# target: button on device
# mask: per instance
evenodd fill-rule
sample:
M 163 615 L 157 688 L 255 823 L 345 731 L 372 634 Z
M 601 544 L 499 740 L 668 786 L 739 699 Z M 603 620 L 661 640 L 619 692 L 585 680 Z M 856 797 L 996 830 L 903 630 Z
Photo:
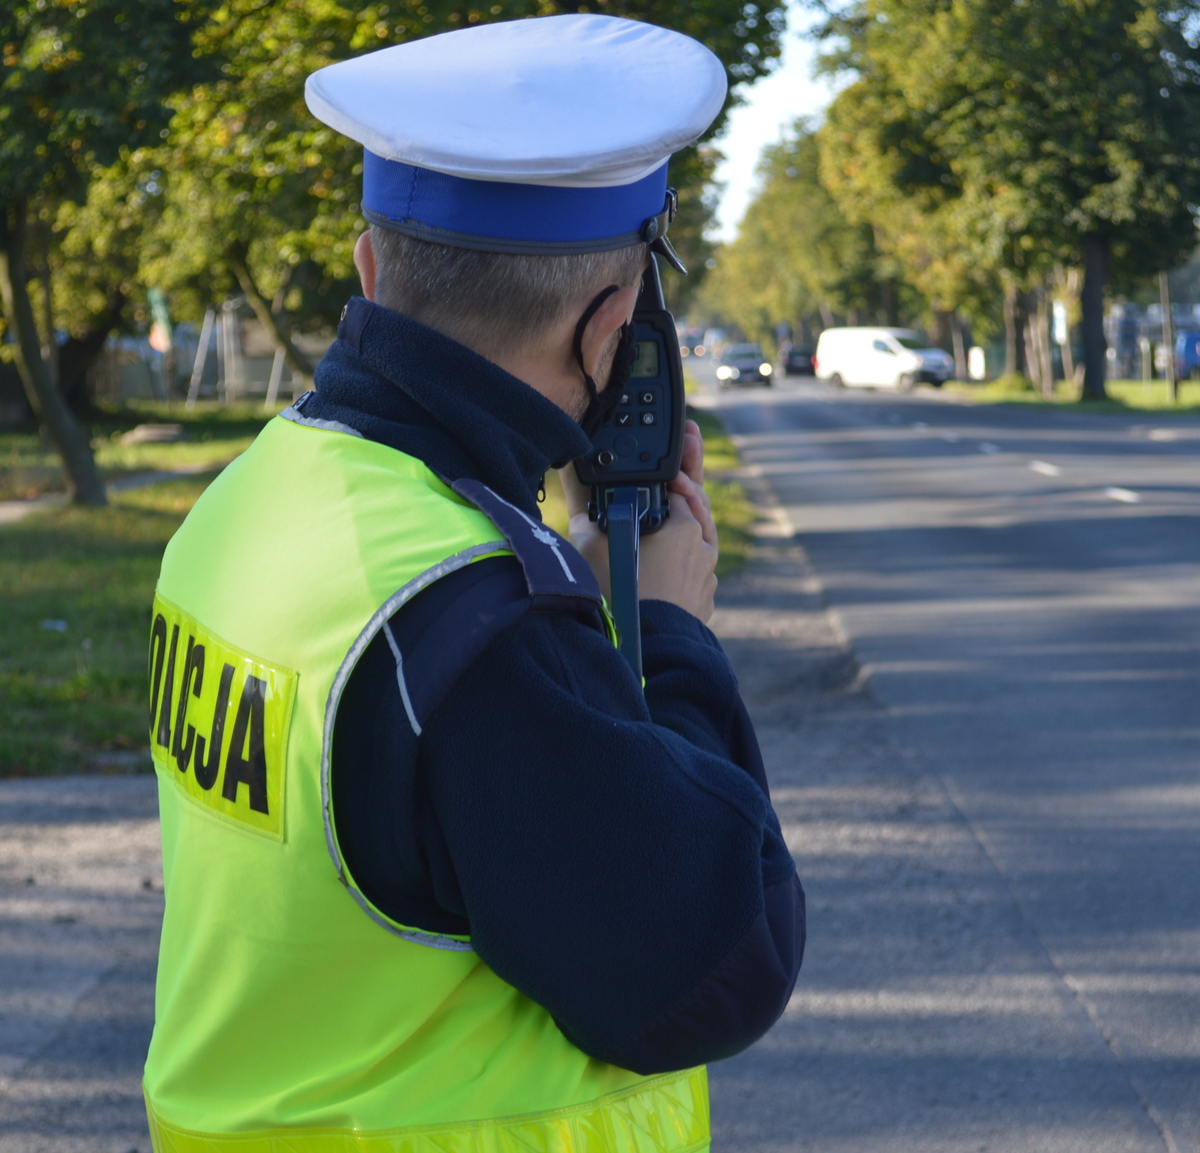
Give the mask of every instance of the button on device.
M 656 422 L 656 414 L 652 412 L 643 412 L 640 418 L 641 424 L 647 426 L 654 425 Z
M 631 404 L 631 396 L 629 392 L 623 392 L 619 404 L 623 406 Z
M 627 413 L 617 413 L 615 422 L 618 427 L 625 427 L 633 425 L 633 413 L 625 412 Z
M 639 398 L 642 405 L 652 405 L 655 401 L 655 393 L 652 391 L 646 391 L 641 393 Z

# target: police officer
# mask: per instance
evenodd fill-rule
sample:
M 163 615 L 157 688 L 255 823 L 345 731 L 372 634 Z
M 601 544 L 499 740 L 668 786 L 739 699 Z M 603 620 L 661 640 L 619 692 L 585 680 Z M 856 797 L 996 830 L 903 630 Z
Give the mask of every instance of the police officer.
M 702 483 L 702 444 L 692 424 L 666 527 L 644 543 L 642 564 L 643 685 L 619 656 L 601 590 L 606 558 L 568 472 L 576 547 L 540 526 L 537 495 L 545 470 L 580 457 L 629 375 L 632 308 L 651 247 L 667 221 L 666 159 L 706 130 L 726 95 L 722 66 L 696 41 L 658 27 L 595 15 L 570 15 L 467 28 L 334 65 L 310 77 L 306 97 L 316 117 L 365 145 L 363 211 L 372 225 L 355 250 L 365 296 L 351 301 L 311 392 L 273 422 L 203 496 L 165 552 L 151 631 L 151 735 L 160 790 L 166 897 L 153 1038 L 144 1077 L 151 1130 L 158 1153 L 505 1151 L 697 1151 L 709 1145 L 705 1062 L 743 1050 L 771 1026 L 789 999 L 804 945 L 803 896 L 769 799 L 762 761 L 728 661 L 704 623 L 711 614 L 717 541 Z

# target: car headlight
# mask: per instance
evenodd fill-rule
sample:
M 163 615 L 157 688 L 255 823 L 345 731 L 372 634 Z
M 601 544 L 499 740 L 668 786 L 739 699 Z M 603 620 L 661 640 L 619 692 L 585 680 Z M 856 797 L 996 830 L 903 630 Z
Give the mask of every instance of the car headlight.
M 729 379 L 733 374 L 733 370 L 727 366 L 719 366 L 716 371 L 716 375 L 718 379 L 723 380 Z
M 760 374 L 767 376 L 771 375 L 773 371 L 773 366 L 769 363 L 765 362 L 759 365 L 759 370 Z

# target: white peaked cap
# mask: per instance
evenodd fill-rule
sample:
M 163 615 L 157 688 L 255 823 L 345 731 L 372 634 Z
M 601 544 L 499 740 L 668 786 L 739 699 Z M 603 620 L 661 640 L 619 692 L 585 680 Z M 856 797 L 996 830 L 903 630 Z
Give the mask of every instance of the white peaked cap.
M 596 14 L 573 14 L 478 25 L 401 44 L 323 68 L 307 78 L 305 98 L 313 115 L 383 159 L 470 180 L 578 188 L 602 188 L 633 184 L 660 168 L 672 153 L 697 141 L 721 111 L 727 88 L 725 70 L 713 53 L 691 37 L 649 24 Z

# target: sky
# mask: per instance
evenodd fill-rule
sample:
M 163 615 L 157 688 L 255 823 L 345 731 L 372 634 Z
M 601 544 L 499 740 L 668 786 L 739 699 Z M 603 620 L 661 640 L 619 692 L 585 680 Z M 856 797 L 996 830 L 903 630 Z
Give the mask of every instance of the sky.
M 773 73 L 749 87 L 743 86 L 744 103 L 731 112 L 725 134 L 715 142 L 726 158 L 716 170 L 716 180 L 725 186 L 719 204 L 714 238 L 729 241 L 736 235 L 737 226 L 754 192 L 756 184 L 755 171 L 762 148 L 779 140 L 784 128 L 801 114 L 819 119 L 835 91 L 828 78 L 812 79 L 812 68 L 817 48 L 798 31 L 808 26 L 808 18 L 793 5 L 784 41 L 781 61 Z

